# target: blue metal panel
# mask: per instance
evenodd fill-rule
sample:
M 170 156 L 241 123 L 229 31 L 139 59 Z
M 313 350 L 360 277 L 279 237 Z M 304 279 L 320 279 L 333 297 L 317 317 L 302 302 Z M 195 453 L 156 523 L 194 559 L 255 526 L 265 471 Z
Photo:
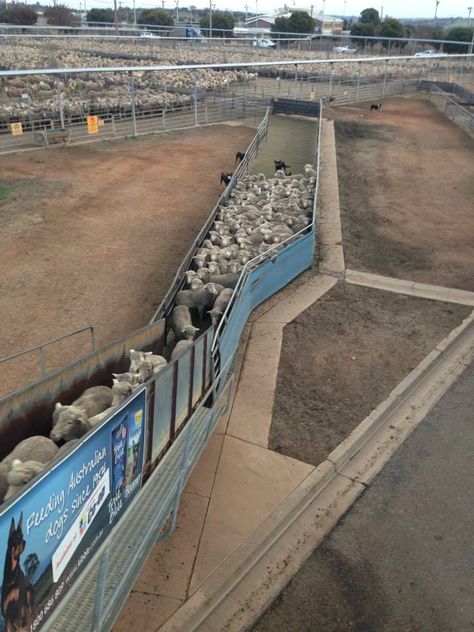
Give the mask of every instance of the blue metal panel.
M 172 405 L 173 381 L 173 366 L 169 365 L 159 372 L 155 381 L 155 391 L 152 448 L 152 459 L 154 460 L 167 444 L 170 438 L 170 429 Z
M 175 430 L 177 432 L 188 416 L 189 412 L 190 376 L 191 378 L 191 353 L 192 349 L 188 348 L 180 357 L 178 361 L 178 376 L 177 385 Z
M 234 303 L 228 320 L 222 331 L 219 343 L 219 348 L 222 366 L 237 348 L 241 334 L 249 315 L 254 308 L 286 285 L 307 268 L 311 266 L 313 259 L 314 233 L 310 232 L 287 246 L 275 255 L 274 260 L 268 260 L 249 272 Z
M 203 382 L 203 372 L 204 350 L 204 343 L 205 337 L 201 336 L 195 344 L 194 370 L 192 403 L 193 409 L 200 398 L 202 394 Z

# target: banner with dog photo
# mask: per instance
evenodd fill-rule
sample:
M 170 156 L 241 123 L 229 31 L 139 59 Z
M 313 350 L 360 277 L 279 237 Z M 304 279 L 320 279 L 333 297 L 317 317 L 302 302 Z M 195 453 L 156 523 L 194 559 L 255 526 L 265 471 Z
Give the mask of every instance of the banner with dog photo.
M 76 578 L 122 515 L 141 486 L 146 428 L 146 391 L 144 387 L 128 402 L 118 409 L 114 416 L 93 432 L 69 454 L 66 460 L 48 472 L 30 489 L 14 503 L 0 512 L 0 563 L 4 563 L 2 576 L 0 565 L 1 599 L 0 632 L 11 632 L 18 630 L 40 631 L 57 605 L 73 584 Z

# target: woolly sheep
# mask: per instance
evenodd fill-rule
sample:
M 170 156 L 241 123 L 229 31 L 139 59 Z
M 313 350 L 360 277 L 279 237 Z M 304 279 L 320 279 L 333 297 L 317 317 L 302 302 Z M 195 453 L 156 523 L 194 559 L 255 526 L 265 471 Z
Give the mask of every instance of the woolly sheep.
M 4 497 L 4 501 L 8 499 L 16 493 L 39 473 L 45 468 L 46 464 L 38 461 L 31 460 L 23 462 L 18 459 L 14 459 L 11 465 L 11 468 L 7 476 L 8 487 Z
M 180 291 L 176 294 L 175 303 L 177 305 L 184 305 L 189 308 L 195 308 L 198 312 L 200 320 L 202 320 L 204 312 L 207 308 L 212 306 L 215 298 L 219 292 L 214 283 L 207 283 L 204 287 L 193 290 L 184 290 Z
M 190 312 L 188 307 L 184 305 L 176 305 L 173 310 L 170 319 L 170 324 L 175 334 L 177 341 L 182 339 L 193 340 L 196 334 L 199 329 L 193 326 Z

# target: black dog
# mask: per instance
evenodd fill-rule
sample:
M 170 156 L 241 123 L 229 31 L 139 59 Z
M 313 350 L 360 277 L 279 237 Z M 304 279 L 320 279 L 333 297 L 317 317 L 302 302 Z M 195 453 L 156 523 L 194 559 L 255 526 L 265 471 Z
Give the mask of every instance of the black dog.
M 22 524 L 22 513 L 16 527 L 12 517 L 6 554 L 1 599 L 1 609 L 5 622 L 5 632 L 19 632 L 23 630 L 29 630 L 33 619 L 34 595 L 34 588 L 22 570 L 20 564 L 20 557 L 24 550 L 26 543 L 23 537 Z
M 221 172 L 220 180 L 220 184 L 223 183 L 227 186 L 231 180 L 232 176 L 232 173 L 227 173 Z
M 245 157 L 245 153 L 243 152 L 237 152 L 236 154 L 235 161 L 242 161 L 244 158 Z
M 290 165 L 286 165 L 284 161 L 280 160 L 276 161 L 274 159 L 275 168 L 275 172 L 279 170 L 283 170 L 286 176 L 287 175 L 291 175 L 291 172 L 288 171 L 289 167 L 290 169 Z
M 370 107 L 370 111 L 381 111 L 382 107 L 382 104 L 371 104 Z

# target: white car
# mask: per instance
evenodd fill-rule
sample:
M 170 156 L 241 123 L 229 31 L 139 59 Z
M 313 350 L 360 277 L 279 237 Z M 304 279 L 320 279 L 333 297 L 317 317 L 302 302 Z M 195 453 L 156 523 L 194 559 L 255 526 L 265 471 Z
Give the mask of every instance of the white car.
M 141 39 L 142 38 L 158 38 L 161 37 L 151 32 L 145 31 L 140 34 Z
M 254 47 L 263 48 L 272 48 L 276 47 L 276 45 L 273 41 L 266 39 L 265 39 L 254 40 L 253 45 Z
M 445 56 L 448 54 L 431 49 L 429 49 L 424 51 L 416 53 L 413 57 L 424 57 L 422 58 L 430 57 L 434 57 Z
M 340 53 L 347 53 L 351 54 L 355 53 L 359 50 L 358 49 L 350 46 L 334 46 L 333 48 L 333 52 Z

